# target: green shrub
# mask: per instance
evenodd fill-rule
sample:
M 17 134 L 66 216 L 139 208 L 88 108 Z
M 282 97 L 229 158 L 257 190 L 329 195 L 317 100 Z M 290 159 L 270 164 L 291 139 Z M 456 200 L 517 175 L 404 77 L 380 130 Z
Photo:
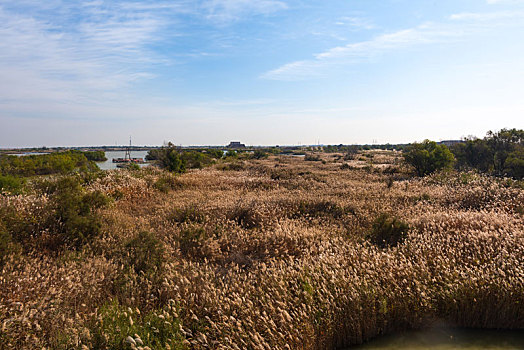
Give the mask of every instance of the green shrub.
M 169 171 L 177 173 L 182 173 L 186 171 L 185 163 L 180 156 L 179 152 L 173 149 L 168 149 L 166 152 L 165 157 L 160 160 L 161 167 L 162 167 Z
M 346 161 L 353 160 L 357 158 L 358 152 L 360 148 L 359 146 L 351 145 L 353 146 L 348 146 L 346 154 L 344 156 L 344 160 Z
M 295 177 L 296 175 L 292 170 L 288 169 L 281 169 L 277 168 L 275 169 L 271 169 L 270 172 L 270 178 L 273 180 L 289 180 Z
M 238 157 L 238 153 L 236 151 L 232 150 L 228 150 L 224 156 L 226 158 L 236 158 Z
M 207 237 L 205 229 L 201 227 L 189 227 L 189 228 L 182 230 L 180 234 L 179 241 L 180 252 L 186 257 L 191 256 L 197 256 L 201 255 L 200 250 L 202 243 Z
M 180 182 L 174 175 L 167 173 L 165 173 L 156 180 L 153 184 L 153 188 L 161 192 L 166 193 L 170 191 L 181 187 L 182 186 Z
M 321 160 L 320 156 L 312 154 L 306 154 L 304 158 L 305 161 L 319 161 Z
M 202 223 L 204 220 L 204 215 L 201 213 L 196 205 L 192 205 L 187 207 L 174 209 L 171 215 L 169 215 L 169 220 L 174 222 L 181 223 L 190 223 L 188 222 Z
M 426 140 L 421 143 L 414 143 L 408 146 L 403 155 L 406 162 L 413 167 L 418 176 L 424 176 L 434 172 L 434 171 L 446 168 L 450 168 L 454 162 L 454 156 L 445 145 L 439 145 L 435 142 Z
M 144 315 L 136 308 L 126 307 L 120 304 L 117 300 L 113 300 L 112 302 L 102 306 L 98 312 L 99 317 L 92 322 L 91 330 L 94 340 L 92 345 L 94 349 L 106 349 L 119 350 L 148 347 L 151 349 L 168 349 L 173 350 L 186 348 L 183 343 L 184 338 L 180 331 L 180 322 L 178 318 L 179 311 L 177 306 L 174 301 L 170 300 L 164 308 L 159 310 L 154 310 Z
M 109 203 L 109 198 L 99 191 L 85 193 L 78 180 L 72 176 L 59 179 L 55 184 L 55 188 L 50 197 L 50 206 L 53 211 L 53 215 L 49 219 L 50 221 L 47 226 L 51 228 L 54 233 L 59 235 L 62 242 L 68 246 L 73 246 L 78 247 L 85 243 L 94 237 L 99 235 L 101 230 L 101 220 L 95 212 L 96 209 L 104 207 Z
M 390 247 L 394 247 L 405 240 L 406 237 L 409 230 L 409 225 L 402 221 L 386 213 L 383 213 L 374 221 L 370 232 L 368 236 L 369 240 L 375 245 L 381 248 Z
M 205 150 L 206 154 L 210 156 L 212 158 L 216 159 L 220 159 L 223 157 L 224 153 L 221 149 L 217 149 L 211 148 L 213 149 L 209 149 Z
M 18 210 L 14 205 L 6 205 L 4 206 L 0 206 L 0 223 L 2 224 L 4 232 L 9 233 L 9 236 L 4 236 L 5 242 L 8 239 L 18 243 L 23 243 L 31 240 L 29 239 L 38 237 L 37 232 L 40 232 L 40 226 L 43 226 L 43 222 L 47 220 L 46 217 L 49 214 L 37 212 L 38 215 L 32 215 L 24 211 Z
M 142 168 L 137 164 L 131 162 L 126 164 L 125 169 L 129 170 L 134 171 L 140 170 Z
M 233 221 L 240 226 L 244 228 L 249 229 L 260 227 L 263 219 L 256 209 L 256 203 L 252 202 L 248 204 L 246 204 L 240 201 L 236 203 L 234 207 L 229 210 L 226 215 L 227 219 Z
M 344 208 L 333 202 L 328 200 L 318 200 L 314 201 L 300 201 L 293 217 L 300 217 L 302 216 L 313 217 L 330 216 L 334 218 L 339 218 L 343 216 L 345 212 Z
M 2 267 L 5 259 L 9 253 L 10 251 L 10 247 L 12 239 L 10 235 L 6 230 L 2 223 L 0 221 L 0 268 Z
M 31 246 L 41 244 L 48 249 L 57 250 L 63 247 L 78 248 L 100 234 L 101 230 L 101 221 L 95 210 L 105 206 L 109 203 L 109 198 L 99 191 L 86 193 L 80 184 L 81 179 L 76 176 L 66 176 L 53 181 L 44 181 L 38 184 L 38 189 L 48 195 L 48 200 L 44 207 L 38 209 L 32 213 L 21 212 L 12 207 L 5 207 L 0 214 L 8 232 L 10 232 L 14 241 L 26 246 Z
M 206 166 L 210 165 L 215 161 L 208 154 L 196 151 L 190 150 L 191 151 L 186 150 L 186 151 L 181 152 L 181 158 L 185 165 L 187 169 L 200 169 Z
M 0 192 L 7 191 L 13 194 L 19 194 L 22 190 L 23 186 L 25 182 L 23 179 L 13 176 L 9 175 L 5 175 L 5 176 L 0 175 Z
M 382 169 L 382 173 L 385 174 L 393 174 L 400 173 L 401 169 L 400 168 L 396 166 L 388 165 L 388 166 Z
M 165 248 L 164 247 L 163 242 L 156 238 L 152 233 L 143 231 L 125 244 L 126 266 L 132 266 L 136 274 L 144 273 L 147 276 L 160 275 L 163 269 Z
M 258 159 L 267 158 L 268 156 L 268 155 L 265 151 L 258 149 L 256 149 L 253 154 L 253 158 Z
M 223 163 L 218 165 L 217 168 L 218 170 L 229 171 L 241 171 L 245 169 L 245 166 L 243 162 L 241 161 L 232 161 L 234 162 Z

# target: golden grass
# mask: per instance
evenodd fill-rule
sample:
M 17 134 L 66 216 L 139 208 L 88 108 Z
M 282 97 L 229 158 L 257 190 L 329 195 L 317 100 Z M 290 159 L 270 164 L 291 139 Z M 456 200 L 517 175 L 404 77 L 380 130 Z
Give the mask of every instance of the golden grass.
M 89 190 L 99 190 L 118 199 L 108 208 L 101 211 L 104 234 L 80 251 L 62 253 L 57 256 L 36 252 L 11 254 L 0 273 L 0 348 L 84 348 L 103 347 L 96 337 L 116 337 L 101 322 L 107 314 L 101 315 L 115 301 L 136 318 L 149 314 L 177 320 L 176 330 L 185 339 L 176 343 L 183 348 L 252 349 L 328 349 L 356 344 L 381 334 L 401 329 L 426 326 L 439 319 L 457 326 L 491 328 L 524 328 L 524 191 L 500 181 L 474 174 L 439 174 L 425 178 L 410 178 L 404 174 L 396 153 L 378 151 L 371 157 L 360 156 L 349 162 L 350 169 L 340 169 L 344 159 L 322 154 L 325 163 L 306 161 L 299 157 L 279 156 L 263 160 L 244 161 L 240 171 L 209 169 L 192 171 L 177 178 L 168 191 L 160 191 L 154 184 L 166 174 L 159 170 L 115 171 L 89 185 Z M 142 231 L 151 232 L 163 245 L 163 268 L 153 273 L 137 273 L 130 265 L 128 243 Z M 381 249 L 370 244 L 365 238 L 374 221 L 381 213 L 388 213 L 408 223 L 411 228 L 406 240 L 397 247 Z M 46 199 L 30 194 L 15 197 L 2 197 L 0 206 L 12 206 L 28 215 L 39 212 Z M 123 337 L 122 348 L 132 347 Z

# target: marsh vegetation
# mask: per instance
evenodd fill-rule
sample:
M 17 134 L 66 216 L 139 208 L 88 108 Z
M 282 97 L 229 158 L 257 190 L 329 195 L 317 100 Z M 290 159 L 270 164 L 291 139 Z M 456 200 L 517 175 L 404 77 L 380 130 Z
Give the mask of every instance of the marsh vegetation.
M 522 182 L 508 178 L 496 178 L 474 172 L 439 171 L 424 177 L 414 176 L 400 152 L 389 150 L 353 150 L 344 153 L 330 152 L 307 151 L 317 160 L 266 153 L 253 156 L 234 155 L 201 163 L 203 167 L 178 174 L 153 167 L 140 169 L 54 175 L 24 183 L 20 192 L 5 192 L 0 199 L 0 348 L 105 349 L 176 349 L 191 348 L 246 349 L 334 349 L 359 344 L 377 336 L 402 330 L 425 328 L 439 321 L 455 327 L 524 329 L 524 191 Z M 166 157 L 181 165 L 184 157 L 174 151 Z M 202 161 L 198 155 L 186 158 L 185 163 Z

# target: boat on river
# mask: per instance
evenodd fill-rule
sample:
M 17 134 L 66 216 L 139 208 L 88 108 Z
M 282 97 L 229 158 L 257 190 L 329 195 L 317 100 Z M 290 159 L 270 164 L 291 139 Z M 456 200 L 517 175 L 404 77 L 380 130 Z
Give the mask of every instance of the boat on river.
M 112 161 L 114 163 L 145 163 L 144 159 L 142 158 L 113 158 Z
M 114 163 L 120 163 L 116 165 L 119 168 L 124 168 L 130 165 L 131 164 L 141 164 L 145 163 L 144 159 L 142 158 L 132 158 L 131 155 L 131 137 L 130 140 L 129 147 L 126 148 L 125 154 L 124 158 L 113 158 L 112 161 Z

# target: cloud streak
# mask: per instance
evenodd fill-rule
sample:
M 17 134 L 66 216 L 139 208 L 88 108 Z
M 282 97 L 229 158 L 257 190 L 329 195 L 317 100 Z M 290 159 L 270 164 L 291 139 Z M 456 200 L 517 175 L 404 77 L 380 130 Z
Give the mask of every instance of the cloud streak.
M 368 30 L 375 29 L 376 27 L 374 23 L 368 18 L 358 17 L 349 17 L 345 16 L 347 17 L 342 17 L 335 23 L 338 27 L 339 26 L 347 27 L 355 29 L 363 29 Z
M 288 5 L 284 1 L 270 0 L 259 0 L 255 1 L 251 0 L 208 0 L 203 3 L 202 8 L 207 13 L 206 17 L 213 20 L 221 23 L 235 21 L 242 19 L 242 17 L 247 17 L 251 15 L 269 15 L 287 9 Z
M 486 0 L 486 3 L 489 4 L 520 4 L 524 3 L 524 1 L 522 0 Z
M 380 35 L 370 40 L 353 43 L 342 46 L 338 46 L 314 55 L 313 59 L 297 61 L 289 63 L 263 74 L 261 78 L 276 80 L 300 80 L 323 75 L 323 70 L 331 67 L 355 63 L 364 61 L 389 51 L 425 44 L 445 41 L 459 37 L 456 32 L 443 28 L 439 28 L 432 24 L 426 24 L 413 28 Z
M 250 1 L 246 0 L 158 1 L 97 1 L 71 2 L 63 0 L 51 0 L 47 1 L 23 0 L 12 2 L 0 0 L 0 80 L 5 83 L 0 85 L 0 102 L 17 100 L 27 105 L 42 100 L 62 103 L 66 100 L 87 103 L 100 103 L 101 99 L 118 94 L 127 95 L 125 90 L 138 82 L 154 78 L 155 74 L 151 73 L 155 67 L 172 65 L 191 58 L 194 52 L 170 52 L 168 56 L 152 47 L 160 42 L 166 45 L 175 42 L 177 37 L 188 35 L 182 17 L 189 17 L 202 24 L 223 26 L 257 15 L 267 15 L 287 8 L 286 2 L 274 0 Z
M 37 14 L 22 15 L 0 8 L 0 77 L 6 79 L 16 73 L 21 78 L 20 84 L 27 87 L 47 85 L 47 90 L 66 89 L 69 94 L 76 90 L 79 95 L 85 95 L 89 89 L 102 90 L 111 90 L 124 86 L 138 79 L 151 77 L 144 69 L 147 64 L 162 62 L 162 58 L 149 50 L 147 46 L 159 39 L 158 33 L 166 24 L 163 18 L 150 12 L 126 11 L 115 11 L 102 16 L 94 17 L 88 16 L 75 23 L 72 18 L 60 23 L 39 19 Z M 12 95 L 12 87 L 2 86 L 2 96 Z M 91 3 L 88 11 L 101 11 L 101 5 Z
M 524 18 L 524 12 L 513 12 L 505 11 L 490 13 L 459 13 L 450 16 L 448 21 L 439 23 L 428 22 L 416 27 L 379 35 L 369 40 L 352 43 L 342 46 L 337 46 L 320 53 L 313 55 L 313 58 L 291 62 L 269 71 L 261 75 L 263 79 L 287 81 L 295 81 L 308 79 L 326 75 L 330 68 L 344 66 L 367 61 L 372 58 L 392 51 L 436 43 L 446 43 L 460 40 L 464 37 L 478 31 L 504 25 L 514 25 L 521 26 Z

